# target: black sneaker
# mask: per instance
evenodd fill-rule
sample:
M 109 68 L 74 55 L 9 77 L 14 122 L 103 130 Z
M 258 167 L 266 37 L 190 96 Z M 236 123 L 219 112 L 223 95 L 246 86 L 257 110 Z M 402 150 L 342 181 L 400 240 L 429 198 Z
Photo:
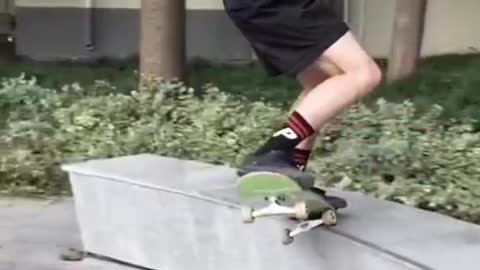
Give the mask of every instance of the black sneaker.
M 326 195 L 326 191 L 317 187 L 312 187 L 310 190 L 311 192 L 325 200 L 328 203 L 333 207 L 336 209 L 340 209 L 348 207 L 347 206 L 347 202 L 345 199 L 338 197 L 334 196 L 330 196 Z
M 295 181 L 304 189 L 309 189 L 313 187 L 314 183 L 314 177 L 300 170 L 295 166 L 291 160 L 290 156 L 286 153 L 282 151 L 277 151 L 273 150 L 264 154 L 258 155 L 253 156 L 247 159 L 237 172 L 238 176 L 242 176 L 248 173 L 255 172 L 265 172 L 279 173 L 287 176 L 291 178 Z

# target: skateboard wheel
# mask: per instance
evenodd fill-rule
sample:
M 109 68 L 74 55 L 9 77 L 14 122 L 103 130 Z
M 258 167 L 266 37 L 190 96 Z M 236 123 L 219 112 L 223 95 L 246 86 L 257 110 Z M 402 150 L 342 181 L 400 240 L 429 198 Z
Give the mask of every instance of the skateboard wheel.
M 66 261 L 81 261 L 85 258 L 86 254 L 84 251 L 73 248 L 69 248 L 65 250 L 60 254 L 60 259 Z
M 255 218 L 254 219 L 253 212 L 254 210 L 252 208 L 248 207 L 243 207 L 241 211 L 242 211 L 242 221 L 245 223 L 253 223 Z
M 337 216 L 334 210 L 330 209 L 329 209 L 325 211 L 322 216 L 323 221 L 326 226 L 333 226 L 337 224 Z
M 296 219 L 300 220 L 304 220 L 308 218 L 308 210 L 305 202 L 299 202 L 295 204 L 295 215 Z
M 282 242 L 284 245 L 288 245 L 292 243 L 293 243 L 294 239 L 294 238 L 290 236 L 291 230 L 289 229 L 285 229 L 284 234 L 282 241 Z

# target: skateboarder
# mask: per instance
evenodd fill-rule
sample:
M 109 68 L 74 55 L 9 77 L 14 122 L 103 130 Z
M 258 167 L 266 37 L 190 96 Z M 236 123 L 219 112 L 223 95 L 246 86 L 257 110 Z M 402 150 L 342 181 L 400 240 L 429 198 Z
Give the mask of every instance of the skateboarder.
M 285 75 L 295 77 L 303 88 L 299 98 L 284 126 L 274 133 L 271 137 L 246 159 L 240 170 L 240 174 L 256 171 L 266 171 L 283 173 L 295 179 L 303 188 L 308 189 L 313 186 L 314 178 L 304 171 L 318 131 L 327 123 L 338 115 L 359 99 L 370 93 L 381 82 L 381 70 L 358 43 L 350 31 L 347 24 L 335 16 L 328 6 L 325 0 L 224 0 L 224 5 L 228 15 L 250 43 L 258 58 L 271 76 Z

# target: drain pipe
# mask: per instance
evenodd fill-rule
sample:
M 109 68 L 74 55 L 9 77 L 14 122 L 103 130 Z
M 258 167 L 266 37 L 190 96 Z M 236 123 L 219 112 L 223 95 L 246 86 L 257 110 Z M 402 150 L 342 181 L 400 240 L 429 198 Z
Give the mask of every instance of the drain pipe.
M 350 4 L 350 0 L 344 0 L 343 3 L 343 18 L 345 22 L 350 23 L 350 17 L 349 19 L 350 14 L 349 12 Z
M 85 0 L 85 8 L 86 12 L 85 19 L 85 35 L 84 39 L 85 43 L 85 47 L 90 51 L 94 50 L 94 31 L 93 26 L 94 28 L 93 13 L 93 1 L 95 0 Z
M 365 38 L 365 34 L 366 28 L 365 30 L 366 25 L 365 20 L 367 9 L 367 0 L 361 0 L 360 3 L 359 25 L 359 34 L 358 32 L 359 39 L 362 45 L 364 45 Z

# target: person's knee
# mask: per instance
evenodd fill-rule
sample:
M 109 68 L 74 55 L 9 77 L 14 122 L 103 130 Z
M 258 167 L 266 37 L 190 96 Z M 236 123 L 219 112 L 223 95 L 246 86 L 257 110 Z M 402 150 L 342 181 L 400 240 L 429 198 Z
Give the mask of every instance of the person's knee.
M 328 59 L 321 56 L 316 61 L 306 68 L 299 74 L 297 78 L 298 78 L 304 90 L 309 91 L 311 90 L 328 79 L 335 76 L 340 75 L 345 72 L 340 68 L 333 62 Z
M 355 73 L 356 82 L 361 90 L 363 95 L 369 94 L 371 92 L 375 90 L 377 86 L 381 83 L 382 79 L 382 72 L 378 66 L 375 62 L 371 61 L 371 62 L 365 64 L 360 67 Z
M 303 91 L 307 91 L 308 92 L 326 80 L 329 76 L 326 72 L 322 71 L 319 67 L 315 65 L 311 65 L 310 67 L 306 68 L 303 72 L 299 73 L 298 77 L 297 77 L 303 89 Z

